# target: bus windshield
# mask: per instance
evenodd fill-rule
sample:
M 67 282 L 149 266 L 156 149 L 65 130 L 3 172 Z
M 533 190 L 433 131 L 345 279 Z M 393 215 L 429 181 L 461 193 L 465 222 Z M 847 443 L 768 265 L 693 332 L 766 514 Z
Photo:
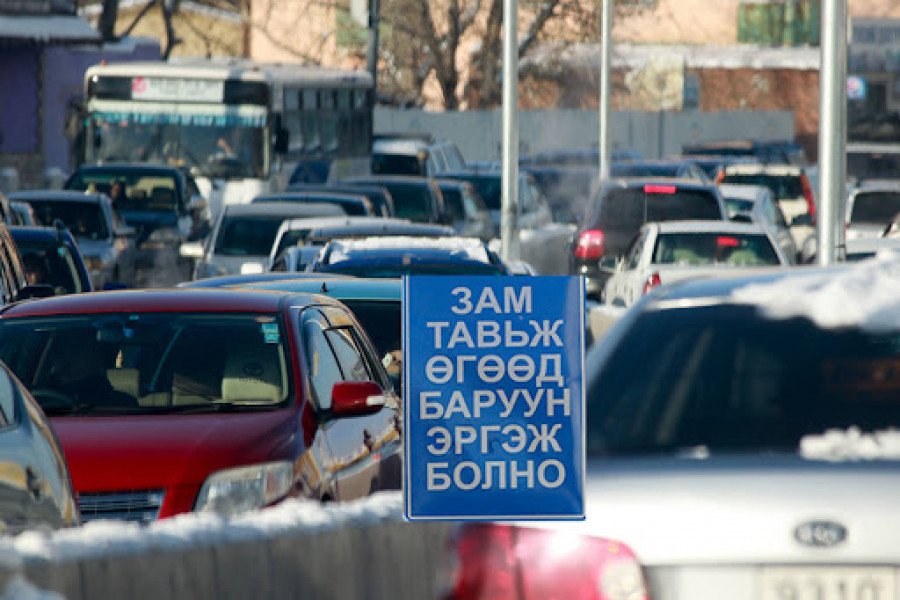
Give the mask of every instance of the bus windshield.
M 138 113 L 94 113 L 91 118 L 87 149 L 87 160 L 97 162 L 157 162 L 190 168 L 194 175 L 228 179 L 239 178 L 266 178 L 268 166 L 268 154 L 266 150 L 266 130 L 263 117 L 236 117 L 228 116 Z

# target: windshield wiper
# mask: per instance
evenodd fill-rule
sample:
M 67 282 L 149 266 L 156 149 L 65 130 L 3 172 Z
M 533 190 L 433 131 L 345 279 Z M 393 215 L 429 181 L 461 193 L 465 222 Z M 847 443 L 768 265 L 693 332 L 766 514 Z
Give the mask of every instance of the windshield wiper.
M 168 412 L 180 414 L 226 412 L 251 412 L 256 410 L 273 408 L 278 405 L 268 404 L 243 404 L 231 402 L 211 402 L 202 404 L 188 404 L 177 406 L 166 407 L 164 412 Z

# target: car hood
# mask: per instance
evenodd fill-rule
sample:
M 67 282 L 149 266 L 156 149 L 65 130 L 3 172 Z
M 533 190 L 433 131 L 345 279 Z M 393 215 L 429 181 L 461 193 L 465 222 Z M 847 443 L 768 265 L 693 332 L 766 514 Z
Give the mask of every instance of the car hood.
M 191 415 L 141 415 L 93 417 L 77 416 L 55 417 L 51 420 L 67 459 L 75 490 L 82 492 L 167 488 L 182 485 L 199 485 L 212 471 L 237 466 L 275 460 L 296 440 L 298 418 L 295 411 L 283 409 L 263 412 Z
M 895 541 L 900 537 L 900 511 L 896 511 L 896 498 L 900 496 L 900 462 L 881 461 L 840 463 L 806 460 L 794 455 L 764 457 L 685 458 L 588 461 L 586 485 L 586 522 L 556 525 L 580 533 L 619 540 L 631 547 L 644 565 L 761 564 L 817 562 L 897 562 L 900 552 Z M 831 548 L 810 548 L 795 540 L 795 529 L 806 522 L 834 521 L 846 527 L 848 540 Z

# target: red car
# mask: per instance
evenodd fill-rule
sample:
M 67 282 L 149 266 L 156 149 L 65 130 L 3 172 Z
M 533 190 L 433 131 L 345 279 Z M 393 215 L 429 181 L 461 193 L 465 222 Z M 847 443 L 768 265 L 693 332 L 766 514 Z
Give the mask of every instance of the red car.
M 9 306 L 0 314 L 0 355 L 26 386 L 50 418 L 68 460 L 83 519 L 112 518 L 145 522 L 194 510 L 231 514 L 276 503 L 289 495 L 336 501 L 364 496 L 376 490 L 401 487 L 400 402 L 368 338 L 344 304 L 321 296 L 211 289 L 112 292 L 58 297 Z

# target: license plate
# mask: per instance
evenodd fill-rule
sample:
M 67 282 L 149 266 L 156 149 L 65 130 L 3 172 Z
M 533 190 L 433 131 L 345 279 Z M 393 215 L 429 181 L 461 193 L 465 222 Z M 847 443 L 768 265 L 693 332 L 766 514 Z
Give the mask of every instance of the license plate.
M 766 567 L 762 569 L 760 600 L 895 600 L 895 573 L 892 567 Z

